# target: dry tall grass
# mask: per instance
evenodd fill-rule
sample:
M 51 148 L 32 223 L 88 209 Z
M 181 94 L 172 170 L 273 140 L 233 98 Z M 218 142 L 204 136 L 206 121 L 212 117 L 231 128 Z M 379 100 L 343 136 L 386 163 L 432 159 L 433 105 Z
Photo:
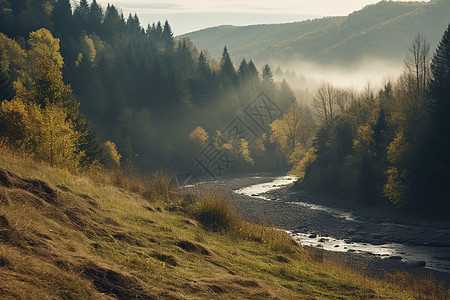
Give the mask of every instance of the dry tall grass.
M 372 279 L 361 272 L 324 259 L 322 253 L 309 254 L 286 233 L 264 225 L 247 222 L 232 209 L 225 196 L 207 193 L 196 196 L 179 191 L 165 172 L 159 172 L 147 177 L 128 171 L 107 172 L 90 170 L 78 175 L 42 164 L 30 158 L 20 157 L 20 153 L 0 152 L 0 167 L 20 175 L 23 188 L 10 186 L 0 181 L 0 298 L 37 299 L 51 298 L 76 299 L 147 298 L 202 299 L 229 299 L 238 298 L 265 299 L 269 298 L 294 299 L 448 299 L 448 290 L 431 278 L 420 278 L 407 274 L 396 274 L 386 280 Z M 174 206 L 183 208 L 173 213 L 167 209 Z
M 301 252 L 301 247 L 286 232 L 274 229 L 269 227 L 264 224 L 256 224 L 245 221 L 234 209 L 227 200 L 226 196 L 209 193 L 205 193 L 199 197 L 195 203 L 189 209 L 190 214 L 209 230 L 229 234 L 236 237 L 268 245 L 272 249 L 277 252 L 290 253 L 297 252 Z

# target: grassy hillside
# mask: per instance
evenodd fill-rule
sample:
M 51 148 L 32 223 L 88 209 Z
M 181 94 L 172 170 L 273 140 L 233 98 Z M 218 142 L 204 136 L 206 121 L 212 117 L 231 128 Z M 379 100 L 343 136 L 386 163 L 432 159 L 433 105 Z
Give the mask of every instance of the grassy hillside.
M 408 46 L 417 34 L 424 34 L 434 49 L 442 34 L 449 22 L 450 8 L 450 2 L 445 0 L 432 0 L 428 2 L 398 2 L 384 1 L 374 5 L 370 5 L 345 17 L 326 18 L 289 24 L 248 26 L 244 27 L 219 27 L 207 29 L 184 35 L 191 38 L 198 47 L 208 49 L 214 57 L 220 55 L 221 48 L 226 45 L 233 58 L 239 60 L 243 57 L 250 57 L 259 63 L 267 61 L 274 61 L 300 59 L 325 63 L 344 64 L 349 64 L 364 58 L 386 59 L 398 61 L 402 59 L 407 51 Z
M 134 177 L 92 172 L 88 175 L 76 175 L 3 152 L 0 156 L 0 299 L 246 299 L 352 299 L 381 298 L 394 299 L 445 298 L 445 292 L 428 280 L 410 280 L 407 274 L 393 276 L 394 281 L 372 279 L 359 272 L 326 260 L 317 253 L 308 253 L 283 232 L 245 222 L 231 210 L 225 199 L 206 194 L 200 198 L 185 194 L 169 184 L 168 178 L 161 175 L 150 180 Z

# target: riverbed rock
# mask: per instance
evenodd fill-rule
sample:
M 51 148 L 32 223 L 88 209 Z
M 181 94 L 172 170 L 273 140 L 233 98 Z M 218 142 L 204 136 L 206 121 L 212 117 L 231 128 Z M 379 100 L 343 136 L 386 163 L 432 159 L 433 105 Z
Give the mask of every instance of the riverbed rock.
M 400 256 L 390 256 L 389 259 L 394 260 L 402 260 L 402 257 Z
M 315 238 L 318 236 L 315 234 L 311 234 L 310 233 L 309 238 Z
M 424 267 L 426 266 L 426 262 L 424 261 L 411 261 L 406 263 L 406 266 L 413 268 L 417 268 Z

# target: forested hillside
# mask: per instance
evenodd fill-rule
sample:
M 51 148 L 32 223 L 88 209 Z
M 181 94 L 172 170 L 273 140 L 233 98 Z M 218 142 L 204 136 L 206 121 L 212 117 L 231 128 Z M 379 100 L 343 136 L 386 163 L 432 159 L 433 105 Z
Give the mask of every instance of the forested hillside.
M 381 59 L 395 61 L 402 60 L 405 52 L 405 45 L 409 44 L 416 34 L 424 34 L 435 47 L 447 24 L 450 13 L 450 2 L 445 0 L 432 0 L 428 2 L 410 2 L 382 1 L 377 4 L 370 5 L 345 17 L 331 17 L 300 22 L 285 24 L 242 26 L 244 27 L 228 26 L 215 27 L 183 35 L 182 37 L 190 37 L 198 47 L 208 49 L 212 55 L 217 55 L 223 45 L 227 45 L 234 58 L 239 59 L 250 56 L 257 61 L 273 61 L 281 64 L 299 60 L 324 64 L 336 64 L 347 66 L 362 59 Z
M 221 58 L 217 61 L 197 49 L 190 39 L 175 40 L 168 22 L 157 22 L 143 29 L 136 14 L 124 18 L 112 4 L 103 9 L 95 0 L 90 3 L 83 0 L 73 8 L 69 0 L 47 1 L 42 0 L 1 2 L 0 65 L 0 137 L 1 147 L 29 155 L 50 164 L 78 171 L 93 168 L 119 169 L 136 168 L 149 173 L 160 167 L 209 179 L 216 179 L 226 174 L 251 171 L 286 170 L 289 165 L 307 190 L 328 194 L 367 205 L 394 207 L 446 218 L 443 208 L 449 208 L 449 193 L 447 189 L 449 163 L 448 114 L 450 55 L 448 28 L 435 51 L 427 36 L 417 35 L 413 43 L 405 43 L 401 61 L 405 61 L 405 71 L 400 77 L 387 80 L 379 91 L 370 86 L 362 91 L 341 88 L 325 83 L 315 92 L 312 106 L 300 106 L 286 81 L 275 82 L 268 63 L 259 72 L 252 60 L 243 59 L 237 68 L 232 62 L 227 47 L 223 47 Z M 306 22 L 313 27 L 317 22 L 334 30 L 355 30 L 364 19 L 366 28 L 373 28 L 384 14 L 385 24 L 391 24 L 395 15 L 420 15 L 432 9 L 444 11 L 448 5 L 441 0 L 427 3 L 400 3 L 384 2 L 369 7 L 346 18 L 333 18 Z M 322 43 L 339 40 L 331 32 L 319 30 L 323 34 Z M 396 8 L 386 15 L 382 12 L 391 5 Z M 339 53 L 349 53 L 340 47 Z M 375 35 L 382 40 L 382 32 Z
M 449 139 L 450 67 L 450 24 L 436 49 L 432 51 L 425 38 L 419 35 L 410 46 L 405 59 L 405 69 L 403 74 L 395 80 L 387 80 L 382 88 L 377 91 L 368 87 L 362 92 L 335 87 L 325 83 L 318 91 L 314 99 L 314 108 L 320 126 L 313 143 L 313 160 L 309 159 L 305 172 L 301 174 L 303 185 L 306 189 L 339 197 L 346 201 L 357 200 L 360 204 L 384 206 L 389 205 L 422 215 L 448 219 L 450 193 L 448 189 L 450 162 L 449 164 L 450 143 Z
M 268 138 L 261 136 L 264 130 L 253 132 L 251 138 L 241 135 L 225 138 L 220 131 L 229 128 L 235 118 L 245 116 L 244 109 L 263 92 L 279 106 L 279 113 L 287 108 L 295 99 L 288 85 L 273 83 L 271 68 L 267 64 L 264 70 L 258 71 L 252 61 L 241 60 L 238 69 L 232 62 L 226 48 L 222 49 L 222 57 L 217 61 L 198 50 L 189 39 L 175 40 L 169 22 L 156 22 L 143 28 L 137 15 L 124 17 L 113 4 L 102 8 L 95 0 L 90 3 L 83 0 L 73 8 L 69 0 L 48 1 L 40 0 L 1 1 L 0 31 L 2 99 L 11 100 L 3 103 L 4 111 L 18 109 L 12 108 L 18 101 L 27 102 L 32 99 L 25 93 L 31 93 L 40 79 L 35 70 L 35 58 L 54 61 L 42 67 L 49 85 L 56 79 L 62 94 L 59 101 L 54 94 L 31 101 L 43 109 L 47 103 L 64 102 L 70 98 L 74 106 L 79 106 L 88 121 L 84 127 L 85 150 L 81 147 L 77 152 L 91 161 L 102 161 L 99 145 L 110 139 L 113 143 L 103 146 L 122 156 L 120 162 L 124 166 L 133 166 L 149 172 L 161 166 L 187 172 L 207 172 L 198 167 L 194 158 L 210 142 L 220 139 L 222 144 L 213 146 L 226 150 L 236 170 L 253 166 L 270 167 L 284 165 L 282 156 L 277 154 Z M 13 136 L 10 129 L 8 139 L 10 143 L 23 143 L 25 151 L 36 152 L 35 148 L 18 135 Z M 260 145 L 259 159 L 251 158 L 248 145 L 257 139 Z M 41 49 L 35 50 L 34 39 L 39 36 Z M 37 134 L 27 133 L 31 140 L 36 139 Z M 281 157 L 274 161 L 268 157 Z M 9 122 L 5 113 L 4 122 Z

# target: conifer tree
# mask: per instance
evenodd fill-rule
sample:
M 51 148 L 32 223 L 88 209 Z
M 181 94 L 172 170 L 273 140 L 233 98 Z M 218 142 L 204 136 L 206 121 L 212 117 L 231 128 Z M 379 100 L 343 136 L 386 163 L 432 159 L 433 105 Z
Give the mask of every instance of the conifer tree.
M 89 12 L 87 18 L 87 31 L 90 32 L 95 32 L 98 34 L 100 31 L 100 29 L 103 17 L 103 11 L 101 7 L 97 4 L 96 0 L 93 0 L 89 8 Z
M 236 72 L 232 63 L 226 46 L 225 46 L 223 50 L 222 57 L 220 63 L 220 72 L 221 76 L 225 82 L 226 85 L 232 85 L 235 83 L 236 79 Z
M 165 51 L 170 53 L 173 52 L 175 43 L 173 36 L 173 33 L 171 27 L 168 22 L 167 19 L 164 24 L 163 30 L 162 33 L 165 50 Z
M 450 151 L 450 117 L 449 119 L 450 111 L 450 25 L 449 25 L 442 38 L 432 59 L 431 68 L 432 78 L 429 87 L 429 91 L 432 101 L 430 114 L 431 120 L 431 125 L 430 152 L 426 154 L 429 159 L 426 179 L 428 183 L 427 196 L 433 201 L 436 208 L 450 207 L 448 200 L 450 196 L 447 185 L 450 180 L 450 159 L 449 155 Z
M 207 76 L 210 75 L 210 70 L 209 65 L 207 61 L 207 59 L 204 54 L 202 50 L 199 55 L 197 65 L 198 69 L 203 76 Z
M 85 29 L 86 29 L 87 23 L 88 18 L 90 9 L 87 0 L 80 0 L 80 4 L 76 7 L 73 15 L 74 23 L 78 30 Z
M 52 19 L 54 23 L 57 32 L 61 35 L 68 34 L 72 29 L 72 7 L 69 0 L 58 0 L 55 4 L 52 13 Z

